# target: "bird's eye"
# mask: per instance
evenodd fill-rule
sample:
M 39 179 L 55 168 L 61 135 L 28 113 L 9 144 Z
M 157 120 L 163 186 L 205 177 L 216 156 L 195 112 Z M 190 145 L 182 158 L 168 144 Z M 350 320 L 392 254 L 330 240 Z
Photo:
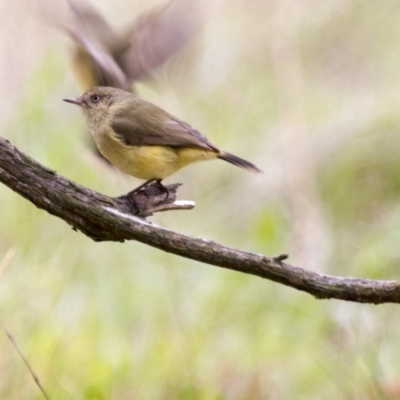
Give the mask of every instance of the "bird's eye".
M 96 103 L 100 101 L 100 96 L 95 94 L 91 96 L 91 99 L 93 103 Z

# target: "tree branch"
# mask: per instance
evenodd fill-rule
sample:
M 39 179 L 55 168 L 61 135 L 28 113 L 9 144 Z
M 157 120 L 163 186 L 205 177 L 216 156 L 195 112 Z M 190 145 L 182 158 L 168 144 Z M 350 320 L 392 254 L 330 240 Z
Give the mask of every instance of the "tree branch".
M 42 166 L 21 152 L 4 139 L 0 137 L 0 181 L 40 208 L 64 220 L 74 228 L 96 241 L 114 241 L 135 240 L 168 252 L 205 263 L 257 276 L 289 286 L 308 293 L 320 299 L 338 299 L 366 303 L 400 303 L 400 283 L 395 281 L 380 281 L 357 278 L 335 277 L 318 273 L 294 266 L 283 262 L 288 256 L 269 257 L 235 249 L 208 240 L 191 237 L 155 225 L 133 214 L 132 202 L 127 199 L 128 195 L 117 198 L 111 198 L 83 187 L 70 181 L 51 170 Z M 175 197 L 167 204 L 161 203 L 161 209 L 180 208 L 180 203 L 175 201 Z M 145 192 L 144 197 L 152 198 L 153 194 Z M 172 190 L 178 186 L 171 185 Z M 156 197 L 161 194 L 156 192 Z

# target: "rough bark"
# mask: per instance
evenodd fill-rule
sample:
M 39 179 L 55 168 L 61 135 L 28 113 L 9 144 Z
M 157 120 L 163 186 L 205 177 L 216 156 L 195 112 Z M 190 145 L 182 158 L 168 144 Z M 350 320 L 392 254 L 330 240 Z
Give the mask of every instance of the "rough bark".
M 156 185 L 148 187 L 132 200 L 130 194 L 116 198 L 111 198 L 72 182 L 36 162 L 21 152 L 4 139 L 0 137 L 0 181 L 40 208 L 64 220 L 75 229 L 96 241 L 114 241 L 135 240 L 167 252 L 212 265 L 257 276 L 301 290 L 321 299 L 338 299 L 364 303 L 400 303 L 400 283 L 396 281 L 381 281 L 346 277 L 337 277 L 321 274 L 291 265 L 284 261 L 288 256 L 269 257 L 228 247 L 209 240 L 189 236 L 157 226 L 134 214 L 146 216 L 158 211 L 193 208 L 193 204 L 175 202 L 177 185 L 168 186 L 171 193 L 168 199 Z

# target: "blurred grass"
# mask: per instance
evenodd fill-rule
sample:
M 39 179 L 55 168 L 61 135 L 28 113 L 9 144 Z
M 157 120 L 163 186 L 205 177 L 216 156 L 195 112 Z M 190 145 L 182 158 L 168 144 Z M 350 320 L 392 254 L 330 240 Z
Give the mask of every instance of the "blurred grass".
M 163 69 L 152 83 L 137 85 L 142 95 L 192 123 L 220 147 L 253 161 L 266 171 L 260 178 L 219 162 L 192 166 L 168 180 L 184 182 L 180 196 L 197 200 L 194 211 L 155 216 L 154 221 L 163 226 L 244 249 L 271 255 L 288 252 L 293 262 L 308 268 L 315 253 L 320 252 L 326 262 L 319 266 L 325 273 L 381 279 L 397 279 L 400 251 L 398 244 L 400 220 L 399 196 L 400 58 L 396 50 L 400 37 L 397 2 L 335 1 L 306 1 L 296 2 L 228 2 L 210 18 L 193 70 L 183 68 L 184 56 Z M 400 395 L 398 380 L 400 350 L 398 307 L 394 305 L 375 306 L 316 300 L 305 294 L 260 279 L 185 260 L 136 243 L 94 243 L 59 220 L 42 212 L 4 186 L 0 188 L 1 219 L 0 230 L 0 318 L 13 335 L 53 399 L 359 399 L 397 399 Z M 1 134 L 28 154 L 66 177 L 109 195 L 124 193 L 139 182 L 108 169 L 92 156 L 84 140 L 85 124 L 79 111 L 61 102 L 61 98 L 78 94 L 61 55 L 59 37 L 52 31 L 54 42 L 41 57 L 31 59 L 26 80 L 18 86 L 19 101 Z M 276 73 L 272 65 L 277 54 L 270 49 L 277 28 L 300 57 L 302 92 L 293 98 L 302 102 L 307 125 L 302 137 L 312 154 L 316 191 L 311 195 L 301 180 L 294 185 L 283 146 L 293 146 L 290 141 L 282 143 L 282 107 Z M 40 393 L 6 336 L 0 334 L 0 399 L 41 399 Z M 311 229 L 295 218 L 293 200 L 314 199 L 321 208 Z M 299 251 L 293 228 L 297 222 L 314 245 Z M 31 37 L 11 31 L 5 40 L 29 41 Z M 295 133 L 301 122 L 291 121 Z M 319 225 L 326 227 L 321 238 Z

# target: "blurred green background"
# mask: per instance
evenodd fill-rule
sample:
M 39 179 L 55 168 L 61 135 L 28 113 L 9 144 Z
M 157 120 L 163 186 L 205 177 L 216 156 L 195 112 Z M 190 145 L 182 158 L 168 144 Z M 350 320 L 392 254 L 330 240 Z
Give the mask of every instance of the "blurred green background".
M 169 178 L 166 183 L 183 182 L 180 197 L 197 201 L 193 211 L 158 214 L 151 221 L 174 230 L 267 255 L 290 253 L 290 263 L 329 274 L 377 279 L 399 279 L 400 246 L 400 5 L 399 1 L 317 0 L 211 0 L 203 2 L 208 16 L 206 26 L 190 47 L 137 87 L 139 94 L 194 125 L 219 147 L 250 160 L 266 172 L 258 177 L 219 161 L 194 165 Z M 38 209 L 4 186 L 0 186 L 0 318 L 24 352 L 52 399 L 400 399 L 400 325 L 398 305 L 360 305 L 337 301 L 323 301 L 268 281 L 179 258 L 138 243 L 94 243 L 62 221 Z M 0 33 L 1 135 L 40 162 L 72 180 L 108 195 L 121 195 L 141 182 L 105 167 L 90 151 L 85 136 L 85 122 L 77 109 L 62 102 L 61 98 L 80 94 L 68 60 L 69 40 L 38 17 L 43 8 L 65 8 L 64 1 L 0 1 L 1 24 Z M 43 398 L 5 334 L 0 333 L 0 399 L 39 399 Z M 142 0 L 93 2 L 118 28 L 154 3 Z

